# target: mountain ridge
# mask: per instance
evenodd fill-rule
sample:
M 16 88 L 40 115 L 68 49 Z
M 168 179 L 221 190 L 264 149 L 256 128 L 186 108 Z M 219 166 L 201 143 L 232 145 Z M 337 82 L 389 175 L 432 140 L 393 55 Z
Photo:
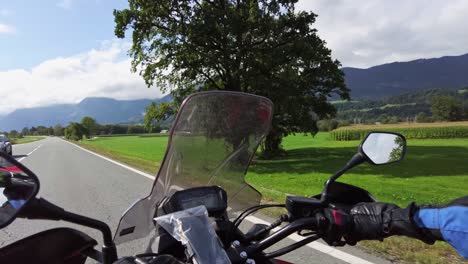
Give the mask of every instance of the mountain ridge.
M 58 104 L 29 108 L 17 109 L 10 113 L 0 117 L 0 131 L 21 130 L 25 127 L 39 126 L 40 125 L 50 127 L 58 124 L 65 126 L 72 122 L 79 122 L 85 116 L 91 116 L 100 124 L 136 123 L 143 121 L 145 109 L 152 101 L 160 102 L 171 101 L 171 95 L 167 95 L 161 98 L 151 99 L 119 100 L 103 97 L 88 97 L 75 104 Z
M 412 91 L 437 88 L 461 89 L 468 86 L 468 53 L 457 56 L 445 56 L 438 58 L 419 59 L 405 62 L 395 62 L 378 65 L 367 68 L 344 67 L 341 69 L 344 73 L 347 86 L 351 89 L 351 96 L 354 98 L 380 98 L 384 96 L 393 96 Z

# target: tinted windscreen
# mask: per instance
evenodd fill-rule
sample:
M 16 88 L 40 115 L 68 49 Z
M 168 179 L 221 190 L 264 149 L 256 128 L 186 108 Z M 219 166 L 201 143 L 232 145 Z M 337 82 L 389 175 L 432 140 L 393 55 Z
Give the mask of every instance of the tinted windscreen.
M 230 92 L 207 92 L 193 95 L 187 98 L 180 109 L 171 130 L 167 152 L 153 186 L 151 194 L 135 203 L 124 215 L 121 220 L 115 238 L 116 243 L 130 240 L 147 235 L 154 227 L 152 220 L 157 214 L 156 208 L 160 205 L 162 200 L 168 197 L 178 190 L 194 187 L 216 185 L 222 187 L 228 194 L 228 205 L 231 211 L 239 211 L 260 203 L 261 194 L 244 182 L 244 176 L 252 158 L 260 142 L 268 132 L 270 126 L 272 113 L 272 103 L 266 98 L 247 94 Z

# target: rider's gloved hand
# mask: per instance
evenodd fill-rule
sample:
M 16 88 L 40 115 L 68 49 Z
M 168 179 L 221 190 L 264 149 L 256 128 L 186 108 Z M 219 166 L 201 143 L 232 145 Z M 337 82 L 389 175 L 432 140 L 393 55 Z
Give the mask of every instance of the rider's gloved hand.
M 323 240 L 332 246 L 341 246 L 345 245 L 343 238 L 344 235 L 349 233 L 350 229 L 353 225 L 352 218 L 347 214 L 340 210 L 328 209 L 328 208 L 323 210 L 323 216 L 326 220 L 324 225 L 319 228 L 319 234 Z
M 400 208 L 394 204 L 374 202 L 372 203 L 359 203 L 352 208 L 349 215 L 351 224 L 347 232 L 344 236 L 347 243 L 352 244 L 362 240 L 382 240 L 388 236 L 397 235 L 401 235 L 418 239 L 429 244 L 433 244 L 436 238 L 429 232 L 418 227 L 413 221 L 414 212 L 419 209 L 414 203 L 405 208 Z

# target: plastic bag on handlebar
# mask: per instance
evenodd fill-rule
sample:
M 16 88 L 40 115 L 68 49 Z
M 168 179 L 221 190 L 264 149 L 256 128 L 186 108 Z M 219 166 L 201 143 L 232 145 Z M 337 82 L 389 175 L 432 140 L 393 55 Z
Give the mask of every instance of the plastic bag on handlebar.
M 196 262 L 200 264 L 217 263 L 231 263 L 217 236 L 215 231 L 211 225 L 209 220 L 208 213 L 205 206 L 196 207 L 155 218 L 155 221 L 173 237 L 187 247 L 189 253 L 193 255 Z

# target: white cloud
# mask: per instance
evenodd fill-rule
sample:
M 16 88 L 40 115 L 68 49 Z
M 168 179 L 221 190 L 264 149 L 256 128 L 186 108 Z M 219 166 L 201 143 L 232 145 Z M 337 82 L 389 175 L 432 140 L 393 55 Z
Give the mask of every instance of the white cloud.
M 72 7 L 73 1 L 74 0 L 61 0 L 61 1 L 57 3 L 57 7 L 58 6 L 64 9 L 70 9 Z
M 3 34 L 14 33 L 15 31 L 14 27 L 13 27 L 9 25 L 0 23 L 0 34 Z
M 438 57 L 448 55 L 456 55 L 468 53 L 468 34 L 464 34 L 468 23 L 468 1 L 462 0 L 410 0 L 363 0 L 359 1 L 345 0 L 301 0 L 298 4 L 298 9 L 312 11 L 318 15 L 316 25 L 319 35 L 327 42 L 327 46 L 332 49 L 333 56 L 341 61 L 344 66 L 369 67 L 374 65 L 396 61 L 404 61 L 422 58 Z
M 44 61 L 30 70 L 16 69 L 0 72 L 0 92 L 3 102 L 9 102 L 0 104 L 0 114 L 4 114 L 19 108 L 42 106 L 58 103 L 76 103 L 87 97 L 106 97 L 118 99 L 124 99 L 157 98 L 163 96 L 157 87 L 147 88 L 141 76 L 130 72 L 130 59 L 125 56 L 128 44 L 116 41 L 108 43 L 99 49 L 93 49 L 84 53 L 69 57 L 61 57 Z

